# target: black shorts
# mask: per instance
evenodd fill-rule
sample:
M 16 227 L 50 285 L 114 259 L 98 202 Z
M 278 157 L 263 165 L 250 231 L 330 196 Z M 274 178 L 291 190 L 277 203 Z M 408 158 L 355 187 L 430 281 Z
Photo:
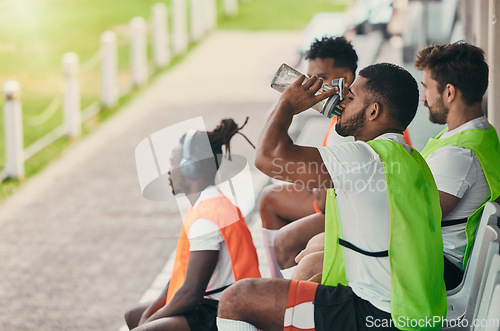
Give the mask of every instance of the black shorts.
M 340 285 L 336 286 L 329 286 L 319 285 L 316 292 L 314 302 L 314 312 L 315 330 L 320 331 L 343 330 L 341 331 L 384 330 L 397 330 L 391 321 L 391 314 L 378 309 L 369 302 L 360 298 L 354 294 L 351 288 Z
M 192 331 L 217 331 L 216 321 L 218 305 L 219 301 L 215 300 L 208 299 L 204 299 L 195 309 L 188 313 L 183 315 L 186 319 L 189 326 Z
M 447 291 L 456 288 L 461 282 L 464 274 L 464 270 L 463 270 L 450 261 L 445 255 L 444 257 L 444 279 Z

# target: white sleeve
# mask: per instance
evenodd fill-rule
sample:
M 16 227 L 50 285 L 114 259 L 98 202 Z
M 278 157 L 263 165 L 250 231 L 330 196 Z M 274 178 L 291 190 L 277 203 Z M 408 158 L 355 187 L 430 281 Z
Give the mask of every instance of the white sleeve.
M 455 196 L 459 198 L 462 198 L 467 190 L 473 185 L 476 179 L 474 168 L 472 167 L 475 154 L 470 150 L 460 146 L 446 146 L 439 149 L 426 160 L 434 177 L 438 190 Z
M 203 218 L 198 218 L 200 219 L 195 220 L 190 229 L 188 236 L 189 241 L 190 245 L 190 251 L 195 251 L 214 250 L 219 251 L 222 243 L 224 241 L 221 233 L 217 226 L 211 221 Z
M 380 163 L 380 157 L 367 143 L 359 141 L 339 144 L 334 146 L 320 147 L 318 149 L 324 163 L 333 181 L 335 188 L 343 188 L 348 189 L 352 188 L 355 183 L 369 180 L 377 168 L 377 164 Z

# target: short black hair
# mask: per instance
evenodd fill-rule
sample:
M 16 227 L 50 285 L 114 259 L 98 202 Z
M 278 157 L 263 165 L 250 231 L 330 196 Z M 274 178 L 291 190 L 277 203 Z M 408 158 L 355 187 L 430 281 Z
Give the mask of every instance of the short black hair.
M 357 66 L 358 56 L 351 43 L 343 37 L 324 37 L 321 39 L 315 39 L 308 50 L 305 55 L 305 59 L 311 59 L 322 58 L 320 59 L 330 58 L 334 58 L 334 66 L 340 68 L 345 68 L 351 71 L 355 77 Z
M 367 91 L 370 95 L 369 99 L 371 103 L 377 102 L 388 109 L 391 117 L 399 123 L 404 130 L 413 119 L 417 110 L 419 99 L 419 94 L 418 85 L 415 79 L 408 71 L 401 67 L 390 63 L 380 63 L 364 67 L 358 74 L 367 79 L 365 87 Z
M 429 70 L 433 79 L 438 83 L 438 92 L 442 93 L 447 83 L 451 84 L 461 92 L 464 103 L 470 105 L 481 102 L 488 86 L 488 81 L 489 69 L 485 59 L 484 51 L 476 46 L 475 46 L 462 41 L 450 44 L 428 46 L 420 51 L 415 62 L 415 67 L 420 70 Z

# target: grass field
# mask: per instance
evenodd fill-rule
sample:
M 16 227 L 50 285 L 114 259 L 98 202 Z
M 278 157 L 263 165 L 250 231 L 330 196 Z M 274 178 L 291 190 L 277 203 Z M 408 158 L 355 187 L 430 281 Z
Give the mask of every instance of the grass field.
M 75 52 L 79 56 L 82 70 L 80 77 L 82 100 L 82 108 L 98 100 L 100 91 L 98 67 L 88 68 L 90 59 L 96 55 L 100 44 L 100 34 L 108 29 L 117 32 L 119 48 L 119 80 L 123 83 L 130 79 L 128 66 L 129 60 L 127 40 L 128 24 L 133 17 L 140 16 L 150 20 L 152 6 L 157 3 L 165 3 L 169 9 L 171 0 L 0 0 L 0 85 L 10 79 L 18 80 L 22 87 L 24 142 L 26 147 L 62 123 L 62 107 L 57 105 L 61 102 L 62 80 L 61 59 L 65 52 Z M 302 30 L 317 11 L 342 11 L 352 0 L 252 0 L 240 3 L 239 14 L 232 18 L 225 17 L 222 11 L 222 0 L 218 0 L 218 28 L 229 30 Z M 37 172 L 60 153 L 70 143 L 65 138 L 27 162 L 26 167 L 27 177 Z M 5 162 L 3 116 L 0 116 L 0 170 Z M 10 187 L 18 185 L 15 181 L 0 183 L 0 197 L 11 191 Z M 90 132 L 95 123 L 84 125 L 84 132 Z M 177 63 L 183 59 L 176 58 L 173 63 Z M 1 104 L 3 110 L 3 97 Z
M 240 30 L 301 30 L 305 28 L 313 16 L 319 12 L 327 12 L 344 11 L 347 7 L 355 2 L 354 0 L 252 0 L 246 2 L 240 2 L 239 15 L 234 19 L 221 19 L 219 26 L 222 29 Z

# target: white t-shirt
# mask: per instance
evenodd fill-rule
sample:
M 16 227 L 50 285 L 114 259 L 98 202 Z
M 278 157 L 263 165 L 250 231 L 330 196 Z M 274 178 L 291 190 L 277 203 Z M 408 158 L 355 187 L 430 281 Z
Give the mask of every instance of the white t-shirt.
M 469 217 L 490 195 L 490 190 L 477 156 L 469 149 L 459 146 L 446 146 L 439 149 L 433 154 L 426 159 L 430 169 L 433 174 L 438 190 L 458 197 L 460 200 L 456 206 L 443 220 L 456 220 Z M 450 226 L 446 226 L 442 228 L 444 248 L 444 255 L 452 262 L 461 268 L 467 242 L 464 223 Z M 439 139 L 447 138 L 462 131 L 469 129 L 489 129 L 490 125 L 486 117 L 482 116 L 468 122 L 453 130 L 445 132 Z
M 229 285 L 235 282 L 230 258 L 228 250 L 222 235 L 217 225 L 208 219 L 198 218 L 193 223 L 189 231 L 188 237 L 190 245 L 190 251 L 201 251 L 214 250 L 219 251 L 218 261 L 215 269 L 211 277 L 206 290 L 207 292 L 213 290 Z M 221 196 L 223 195 L 218 188 L 214 186 L 210 186 L 201 192 L 200 196 L 192 207 L 194 208 L 202 201 Z M 220 300 L 222 293 L 220 292 L 205 297 L 216 300 Z
M 390 220 L 387 191 L 383 164 L 378 154 L 366 142 L 356 141 L 354 142 L 318 148 L 324 163 L 334 183 L 342 224 L 343 239 L 366 251 L 375 252 L 388 250 L 390 238 Z M 370 257 L 346 248 L 345 252 L 346 274 L 349 285 L 357 296 L 368 301 L 377 308 L 390 313 L 391 284 L 390 266 L 388 257 Z M 409 153 L 411 149 L 405 142 L 402 134 L 388 133 L 378 137 L 374 140 L 382 139 L 391 140 L 403 145 Z

